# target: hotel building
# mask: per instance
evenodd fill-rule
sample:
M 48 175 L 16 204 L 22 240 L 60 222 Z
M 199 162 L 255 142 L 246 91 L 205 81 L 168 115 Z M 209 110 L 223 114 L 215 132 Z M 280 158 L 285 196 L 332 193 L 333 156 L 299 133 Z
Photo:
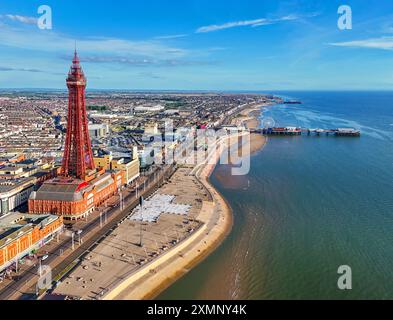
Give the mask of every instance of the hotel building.
M 63 227 L 62 217 L 59 217 L 55 215 L 36 215 L 16 213 L 13 213 L 0 218 L 0 272 L 27 255 L 40 248 L 53 239 L 56 235 L 62 231 Z

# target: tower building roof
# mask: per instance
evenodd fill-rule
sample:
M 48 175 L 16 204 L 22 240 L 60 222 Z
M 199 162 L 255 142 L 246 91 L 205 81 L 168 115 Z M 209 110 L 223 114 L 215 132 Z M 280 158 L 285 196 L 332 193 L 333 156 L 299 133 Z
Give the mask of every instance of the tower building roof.
M 74 55 L 70 69 L 68 74 L 68 78 L 67 81 L 78 81 L 82 80 L 86 81 L 86 79 L 82 68 L 80 64 L 80 60 L 77 52 L 75 49 Z

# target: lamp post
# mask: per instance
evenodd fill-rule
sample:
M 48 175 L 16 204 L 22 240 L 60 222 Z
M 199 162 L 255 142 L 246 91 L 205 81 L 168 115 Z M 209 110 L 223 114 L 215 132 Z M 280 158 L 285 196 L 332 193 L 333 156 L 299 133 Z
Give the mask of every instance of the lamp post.
M 74 249 L 74 238 L 75 232 L 72 232 L 72 252 Z
M 83 231 L 84 230 L 79 230 L 77 231 L 78 237 L 78 241 L 80 247 L 81 244 L 81 235 Z
M 120 204 L 120 208 L 121 212 L 123 209 L 123 205 L 124 207 L 123 202 L 123 196 L 120 188 L 118 188 L 119 198 Z
M 142 229 L 143 223 L 143 208 L 144 200 L 142 195 L 139 200 L 140 205 L 141 209 L 141 214 L 140 231 L 140 244 L 139 242 L 140 247 L 143 247 Z
M 39 275 L 41 278 L 42 274 L 42 259 L 39 259 Z

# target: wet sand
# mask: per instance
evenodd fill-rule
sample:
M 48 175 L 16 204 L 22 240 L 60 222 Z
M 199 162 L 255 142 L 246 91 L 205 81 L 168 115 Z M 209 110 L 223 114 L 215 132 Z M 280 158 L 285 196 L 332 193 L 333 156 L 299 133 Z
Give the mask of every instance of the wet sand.
M 245 109 L 241 112 L 234 118 L 233 118 L 231 122 L 234 125 L 247 127 L 245 128 L 249 129 L 254 129 L 259 128 L 260 124 L 259 115 L 260 117 L 261 111 L 261 107 L 259 106 L 252 106 L 250 107 Z
M 264 136 L 260 134 L 256 134 L 254 133 L 250 135 L 250 142 L 251 140 L 250 149 L 250 154 L 252 155 L 259 151 L 263 149 L 267 142 L 267 137 Z
M 244 175 L 236 176 L 229 174 L 231 169 L 235 165 L 231 164 L 226 165 L 222 165 L 217 168 L 215 174 L 216 178 L 225 189 L 248 189 L 249 183 L 248 175 Z M 246 142 L 246 144 L 243 150 L 243 155 L 245 156 L 249 153 L 251 156 L 260 151 L 264 148 L 267 142 L 267 137 L 263 136 L 259 134 L 250 134 L 250 140 Z

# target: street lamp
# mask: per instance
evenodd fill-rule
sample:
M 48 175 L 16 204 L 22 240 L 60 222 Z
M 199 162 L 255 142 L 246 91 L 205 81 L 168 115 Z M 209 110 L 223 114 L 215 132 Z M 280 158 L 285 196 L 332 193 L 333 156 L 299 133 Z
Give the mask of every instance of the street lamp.
M 79 230 L 77 231 L 78 237 L 79 247 L 81 244 L 81 234 L 83 231 L 84 230 Z
M 140 227 L 140 244 L 139 242 L 140 247 L 143 247 L 142 231 L 143 221 L 143 209 L 144 199 L 142 195 L 139 200 L 140 205 L 141 209 L 140 214 L 141 218 Z
M 42 259 L 39 259 L 39 275 L 41 278 L 42 274 Z
M 72 237 L 72 252 L 74 249 L 74 238 L 75 232 L 73 231 L 71 235 Z
M 123 196 L 120 188 L 118 188 L 119 197 L 120 205 L 120 209 L 122 212 L 124 204 L 123 203 Z

